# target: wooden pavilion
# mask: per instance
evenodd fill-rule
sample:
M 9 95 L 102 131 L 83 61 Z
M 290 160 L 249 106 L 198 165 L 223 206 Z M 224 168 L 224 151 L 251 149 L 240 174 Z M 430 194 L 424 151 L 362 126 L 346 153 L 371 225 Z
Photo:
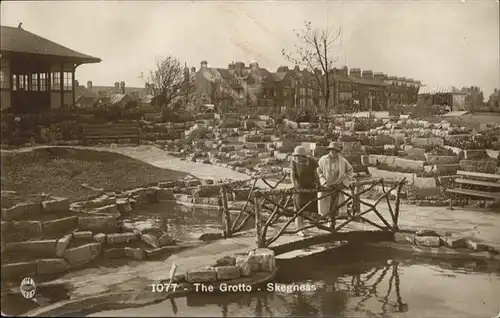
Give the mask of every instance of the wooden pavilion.
M 100 63 L 101 59 L 75 51 L 56 43 L 24 30 L 21 25 L 17 28 L 5 26 L 1 26 L 1 43 L 0 47 L 1 55 L 0 89 L 1 93 L 1 110 L 7 109 L 17 114 L 38 112 L 44 110 L 65 107 L 72 107 L 75 103 L 75 70 L 79 65 L 89 63 Z

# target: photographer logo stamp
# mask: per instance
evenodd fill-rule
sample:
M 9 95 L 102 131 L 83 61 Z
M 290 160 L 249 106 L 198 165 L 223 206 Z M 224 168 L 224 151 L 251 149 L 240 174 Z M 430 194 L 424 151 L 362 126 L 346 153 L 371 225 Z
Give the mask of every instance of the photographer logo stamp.
M 30 299 L 34 297 L 36 290 L 36 285 L 34 281 L 31 277 L 25 277 L 22 281 L 20 285 L 20 290 L 23 297 L 27 299 Z

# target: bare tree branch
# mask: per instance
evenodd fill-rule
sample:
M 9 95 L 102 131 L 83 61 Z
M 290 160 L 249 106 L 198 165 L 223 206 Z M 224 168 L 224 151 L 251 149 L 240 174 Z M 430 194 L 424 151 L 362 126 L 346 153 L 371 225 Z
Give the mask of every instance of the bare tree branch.
M 341 27 L 335 33 L 331 28 L 321 29 L 312 28 L 312 22 L 306 21 L 304 27 L 300 32 L 294 31 L 301 45 L 295 45 L 295 52 L 292 54 L 283 49 L 282 54 L 286 59 L 296 65 L 301 66 L 313 74 L 314 83 L 317 89 L 320 93 L 325 103 L 325 109 L 328 114 L 329 99 L 331 95 L 330 88 L 330 78 L 333 78 L 334 74 L 333 72 L 334 66 L 338 59 L 338 54 L 332 52 L 339 44 L 337 43 L 341 36 Z

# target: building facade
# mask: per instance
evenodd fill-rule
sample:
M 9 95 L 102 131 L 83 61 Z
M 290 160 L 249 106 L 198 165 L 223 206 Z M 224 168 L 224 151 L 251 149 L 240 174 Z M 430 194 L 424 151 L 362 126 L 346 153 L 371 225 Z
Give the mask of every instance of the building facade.
M 73 106 L 75 102 L 75 70 L 79 65 L 89 63 L 99 63 L 101 59 L 74 51 L 22 29 L 21 25 L 17 28 L 1 26 L 1 59 L 0 80 L 1 110 L 8 109 L 15 113 L 27 113 L 56 108 Z
M 312 72 L 306 69 L 301 69 L 297 66 L 293 69 L 286 66 L 280 66 L 275 72 L 271 72 L 254 62 L 247 66 L 242 62 L 230 63 L 227 69 L 208 67 L 207 61 L 202 61 L 199 71 L 192 67 L 191 72 L 195 74 L 195 87 L 201 104 L 214 104 L 220 109 L 237 112 L 256 112 L 262 114 L 293 114 L 300 110 L 307 110 L 314 113 L 326 111 L 326 102 L 321 92 L 321 85 L 326 82 L 326 78 L 319 69 Z M 328 101 L 328 110 L 339 112 L 345 111 L 388 110 L 399 105 L 416 103 L 420 82 L 401 77 L 390 77 L 382 73 L 375 73 L 370 70 L 362 70 L 358 68 L 349 69 L 345 67 L 341 69 L 335 69 L 330 73 L 329 82 L 330 97 Z

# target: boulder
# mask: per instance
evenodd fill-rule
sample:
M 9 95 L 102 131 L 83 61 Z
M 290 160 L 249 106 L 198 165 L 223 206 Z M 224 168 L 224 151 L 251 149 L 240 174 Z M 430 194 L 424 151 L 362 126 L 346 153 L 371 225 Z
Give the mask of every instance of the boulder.
M 160 247 L 169 246 L 175 245 L 175 241 L 169 234 L 165 233 L 158 239 L 159 245 Z
M 266 272 L 270 272 L 274 271 L 276 267 L 276 263 L 274 251 L 270 249 L 264 248 L 260 248 L 262 249 L 257 249 L 253 251 L 249 252 L 248 262 L 249 262 L 253 272 L 259 271 Z
M 76 216 L 72 216 L 68 217 L 46 221 L 42 223 L 44 233 L 59 233 L 71 231 L 77 227 L 78 222 L 78 218 Z
M 143 260 L 146 258 L 146 254 L 144 249 L 142 248 L 135 248 L 125 247 L 125 256 L 131 258 L 135 260 Z
M 155 248 L 159 248 L 160 247 L 160 243 L 158 238 L 152 235 L 148 234 L 142 234 L 141 237 L 141 241 L 142 241 L 151 246 Z
M 101 251 L 101 243 L 90 243 L 83 245 L 77 247 L 66 250 L 64 254 L 64 258 L 68 263 L 72 267 L 79 267 L 84 265 L 95 259 L 99 255 Z
M 439 247 L 440 245 L 440 237 L 432 236 L 415 236 L 415 238 L 414 239 L 416 244 L 420 246 L 431 247 Z
M 225 256 L 221 258 L 219 258 L 216 262 L 215 267 L 228 266 L 232 266 L 236 265 L 236 258 L 232 256 Z
M 37 267 L 37 263 L 34 261 L 30 262 L 24 262 L 14 263 L 2 265 L 1 270 L 1 277 L 2 281 L 19 278 L 26 277 L 32 277 L 36 275 Z
M 70 203 L 69 199 L 65 198 L 52 198 L 54 199 L 43 201 L 42 204 L 44 212 L 49 213 L 62 213 L 69 212 L 70 208 Z
M 107 238 L 106 234 L 102 233 L 98 233 L 100 234 L 97 234 L 93 236 L 93 240 L 98 243 L 104 243 L 106 242 L 106 238 Z
M 57 274 L 62 273 L 70 269 L 70 265 L 63 259 L 59 258 L 55 259 L 39 259 L 36 261 L 37 271 L 38 276 L 39 275 L 50 274 Z
M 248 277 L 252 275 L 252 267 L 248 260 L 249 260 L 249 256 L 247 255 L 237 255 L 236 258 L 236 267 L 237 265 L 240 271 L 240 275 L 244 277 Z
M 138 239 L 137 235 L 135 233 L 131 232 L 127 232 L 125 233 L 116 233 L 108 234 L 107 237 L 107 244 L 111 245 L 116 244 L 118 244 L 129 243 Z
M 27 215 L 40 213 L 43 211 L 41 203 L 27 202 L 22 202 L 24 203 L 19 203 L 9 208 L 2 208 L 1 213 L 2 220 L 9 221 L 14 220 L 18 220 L 22 218 Z
M 11 237 L 15 237 L 17 241 L 32 239 L 41 239 L 43 236 L 43 229 L 41 221 L 5 221 L 7 222 L 2 221 L 2 233 L 8 237 L 12 241 Z
M 412 245 L 414 241 L 414 237 L 415 235 L 411 233 L 401 232 L 396 232 L 394 236 L 394 241 L 399 244 L 405 244 Z
M 37 255 L 48 257 L 56 257 L 56 244 L 57 240 L 39 240 L 37 241 L 30 241 L 9 243 L 5 244 L 5 252 L 24 253 L 31 256 L 39 256 Z
M 432 230 L 419 230 L 414 234 L 417 236 L 429 236 L 440 237 L 440 236 L 436 231 Z
M 186 281 L 190 283 L 206 283 L 213 282 L 217 281 L 217 274 L 215 270 L 211 269 L 206 269 L 202 270 L 196 270 L 187 272 L 186 277 Z
M 233 266 L 224 266 L 216 267 L 215 270 L 217 278 L 217 280 L 221 281 L 223 280 L 227 280 L 239 278 L 241 276 L 239 267 L 235 265 L 231 265 Z
M 73 232 L 73 238 L 76 240 L 92 240 L 93 238 L 93 233 L 90 231 L 79 231 L 77 232 Z
M 100 232 L 107 233 L 118 230 L 117 222 L 113 216 L 91 216 L 89 217 L 78 217 L 78 228 L 81 230 L 89 230 L 93 232 Z
M 61 257 L 63 257 L 66 249 L 69 245 L 72 238 L 72 234 L 68 234 L 57 240 L 56 247 L 56 256 Z

